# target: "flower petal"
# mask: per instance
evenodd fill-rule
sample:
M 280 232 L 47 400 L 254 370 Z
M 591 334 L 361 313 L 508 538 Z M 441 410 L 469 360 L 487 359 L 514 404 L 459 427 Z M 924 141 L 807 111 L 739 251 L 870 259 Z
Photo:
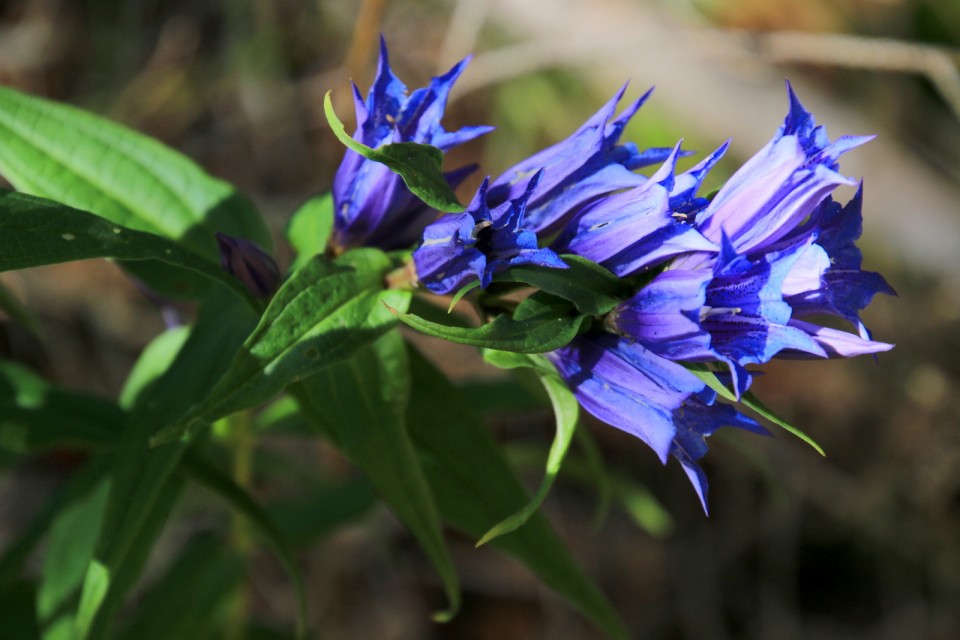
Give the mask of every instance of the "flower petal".
M 589 413 L 609 424 L 636 436 L 648 444 L 665 464 L 675 433 L 672 414 L 690 395 L 703 389 L 705 385 L 682 366 L 659 357 L 635 343 L 606 334 L 588 334 L 577 338 L 566 347 L 547 354 L 582 405 Z

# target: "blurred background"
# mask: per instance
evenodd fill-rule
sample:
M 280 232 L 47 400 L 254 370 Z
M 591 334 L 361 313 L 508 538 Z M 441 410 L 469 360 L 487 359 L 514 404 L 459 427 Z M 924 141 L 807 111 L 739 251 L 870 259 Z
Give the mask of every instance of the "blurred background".
M 483 168 L 460 194 L 465 199 L 484 174 L 497 174 L 530 153 L 567 136 L 629 79 L 628 99 L 656 84 L 657 90 L 623 136 L 642 146 L 669 146 L 684 137 L 685 147 L 705 153 L 733 137 L 732 149 L 707 182 L 709 192 L 770 138 L 786 112 L 785 77 L 830 135 L 875 133 L 878 139 L 844 157 L 841 172 L 865 179 L 864 268 L 883 272 L 900 296 L 878 298 L 863 316 L 876 337 L 898 347 L 874 360 L 773 363 L 756 386 L 767 404 L 825 446 L 826 459 L 782 431 L 773 439 L 719 432 L 704 465 L 711 480 L 711 516 L 706 518 L 678 465 L 662 468 L 645 445 L 607 426 L 587 423 L 613 478 L 609 509 L 583 472 L 583 452 L 576 450 L 544 508 L 580 560 L 640 638 L 950 639 L 960 637 L 960 125 L 960 4 L 953 0 L 555 0 L 401 0 L 244 2 L 237 0 L 6 0 L 0 4 L 0 83 L 92 110 L 163 140 L 253 197 L 270 219 L 283 265 L 291 259 L 281 233 L 288 216 L 309 196 L 327 190 L 343 153 L 322 118 L 322 97 L 330 89 L 342 120 L 352 121 L 349 78 L 366 91 L 375 69 L 379 33 L 387 38 L 395 72 L 413 89 L 471 52 L 475 57 L 455 90 L 444 125 L 494 124 L 497 131 L 450 154 L 449 167 L 477 160 Z M 300 555 L 310 589 L 310 628 L 327 638 L 596 638 L 598 632 L 518 565 L 452 534 L 451 542 L 465 591 L 463 610 L 451 624 L 434 626 L 427 617 L 443 601 L 437 578 L 411 537 L 383 508 L 370 508 L 359 522 L 330 531 Z M 113 264 L 98 261 L 1 274 L 0 280 L 25 309 L 16 319 L 0 315 L 0 356 L 29 364 L 61 384 L 114 398 L 138 353 L 164 326 L 158 310 Z M 513 408 L 490 400 L 504 382 L 467 350 L 416 341 L 456 378 L 484 413 L 533 487 L 538 482 L 552 433 L 552 415 L 519 397 Z M 65 452 L 12 466 L 5 458 L 0 478 L 0 546 L 78 462 Z M 252 611 L 267 627 L 290 628 L 292 587 L 266 551 L 249 566 Z M 296 458 L 301 472 L 335 476 L 351 472 L 325 447 L 265 433 L 261 450 L 272 459 Z M 206 494 L 194 493 L 150 562 L 156 566 L 213 518 Z M 262 496 L 283 492 L 285 483 L 265 471 L 255 477 Z

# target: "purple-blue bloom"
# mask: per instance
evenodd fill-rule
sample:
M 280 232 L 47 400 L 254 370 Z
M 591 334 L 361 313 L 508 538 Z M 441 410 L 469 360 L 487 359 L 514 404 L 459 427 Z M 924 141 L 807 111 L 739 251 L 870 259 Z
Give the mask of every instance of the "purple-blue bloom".
M 793 308 L 795 317 L 823 313 L 844 318 L 856 327 L 860 336 L 866 340 L 871 337 L 859 317 L 859 312 L 869 304 L 876 293 L 896 295 L 893 289 L 880 274 L 861 270 L 862 255 L 855 243 L 862 233 L 862 214 L 863 190 L 861 184 L 853 198 L 844 207 L 829 197 L 813 213 L 807 226 L 816 240 L 815 246 L 824 254 L 818 259 L 822 267 L 817 281 L 811 282 L 792 273 L 788 278 L 784 291 L 785 299 Z
M 737 392 L 743 392 L 750 381 L 744 367 L 749 364 L 765 363 L 782 351 L 789 350 L 821 357 L 828 356 L 823 348 L 803 330 L 789 325 L 792 309 L 783 299 L 783 282 L 806 247 L 801 245 L 788 250 L 764 254 L 755 259 L 738 254 L 726 238 L 722 238 L 722 250 L 711 266 L 696 270 L 668 270 L 657 276 L 632 298 L 619 305 L 608 321 L 617 332 L 636 340 L 654 352 L 672 359 L 687 361 L 719 361 L 729 364 Z
M 668 259 L 685 253 L 701 251 L 711 252 L 716 250 L 716 245 L 704 237 L 686 222 L 687 214 L 706 203 L 694 195 L 704 177 L 726 148 L 722 147 L 691 170 L 679 176 L 675 175 L 676 161 L 681 152 L 679 143 L 672 151 L 658 171 L 648 180 L 628 190 L 594 200 L 568 225 L 552 245 L 556 251 L 574 253 L 599 263 L 619 276 L 626 276 L 662 263 Z
M 768 431 L 752 419 L 744 415 L 729 405 L 716 402 L 716 394 L 708 389 L 690 398 L 674 412 L 674 422 L 677 430 L 671 445 L 671 455 L 680 462 L 699 498 L 705 512 L 708 512 L 707 499 L 708 481 L 704 472 L 697 462 L 707 453 L 706 438 L 710 436 L 718 429 L 726 426 L 737 427 L 762 435 L 770 435 Z
M 492 183 L 488 196 L 490 205 L 494 206 L 518 196 L 523 189 L 522 184 L 526 177 L 543 168 L 546 175 L 536 195 L 528 203 L 527 228 L 545 237 L 561 229 L 582 206 L 603 195 L 643 184 L 647 179 L 632 170 L 662 162 L 670 153 L 670 149 L 654 148 L 641 151 L 632 143 L 619 144 L 619 139 L 628 122 L 650 95 L 652 88 L 614 119 L 617 104 L 626 90 L 625 85 L 593 116 L 568 138 L 535 154 L 506 171 Z
M 427 226 L 423 233 L 423 241 L 413 255 L 419 281 L 434 293 L 444 294 L 454 292 L 472 281 L 479 280 L 481 288 L 487 288 L 495 274 L 516 265 L 529 264 L 555 268 L 568 268 L 552 250 L 539 248 L 536 234 L 525 228 L 524 215 L 528 200 L 537 188 L 543 173 L 539 171 L 527 182 L 525 190 L 516 198 L 493 208 L 488 207 L 489 178 L 484 181 L 464 213 L 446 215 Z
M 566 347 L 546 354 L 586 410 L 599 419 L 639 438 L 649 445 L 665 465 L 670 454 L 680 462 L 706 511 L 707 479 L 697 463 L 707 452 L 706 438 L 722 426 L 735 426 L 766 435 L 765 429 L 730 406 L 715 402 L 716 394 L 705 387 L 704 383 L 682 366 L 651 352 L 638 343 L 608 334 L 593 332 L 578 337 Z
M 343 249 L 361 246 L 375 246 L 386 250 L 407 247 L 415 243 L 424 227 L 435 217 L 436 212 L 428 207 L 408 190 L 400 177 L 384 165 L 364 158 L 348 149 L 334 179 L 334 244 Z M 373 149 L 390 143 L 411 142 L 433 145 L 445 151 L 490 131 L 492 127 L 480 126 L 466 127 L 454 132 L 447 132 L 440 124 L 450 90 L 470 59 L 463 60 L 443 75 L 433 78 L 427 87 L 418 89 L 408 95 L 407 88 L 391 71 L 385 42 L 381 39 L 380 59 L 376 77 L 365 102 L 355 84 L 353 88 L 357 123 L 357 129 L 353 137 Z M 446 174 L 451 186 L 455 186 L 473 171 L 472 167 Z
M 861 192 L 845 207 L 840 207 L 828 195 L 836 185 L 850 182 L 836 172 L 838 156 L 867 138 L 843 138 L 831 145 L 824 131 L 804 109 L 790 89 L 790 114 L 771 142 L 743 166 L 700 214 L 689 215 L 697 229 L 719 244 L 715 251 L 703 250 L 682 255 L 610 316 L 606 324 L 615 332 L 635 339 L 657 354 L 679 361 L 722 361 L 730 367 L 737 393 L 742 392 L 751 381 L 745 365 L 765 363 L 774 357 L 840 357 L 888 350 L 893 345 L 871 341 L 857 314 L 877 292 L 893 293 L 881 275 L 860 270 L 861 255 L 854 243 L 861 233 Z M 859 337 L 795 319 L 816 313 L 826 313 L 846 318 L 860 330 Z M 695 194 L 698 182 L 689 193 Z
M 276 292 L 279 286 L 281 278 L 280 270 L 272 257 L 251 241 L 217 232 L 215 236 L 219 249 L 222 268 L 242 282 L 253 295 L 260 298 L 268 298 Z
M 595 332 L 579 336 L 567 346 L 546 354 L 586 410 L 599 419 L 639 438 L 651 447 L 663 463 L 666 463 L 676 431 L 672 415 L 691 395 L 704 390 L 704 383 L 682 366 L 658 356 L 637 343 L 608 334 Z
M 815 125 L 814 117 L 805 109 L 787 82 L 790 109 L 784 123 L 768 144 L 739 169 L 720 190 L 696 221 L 697 228 L 706 237 L 717 244 L 725 233 L 739 252 L 747 254 L 769 247 L 795 229 L 838 186 L 856 183 L 837 172 L 839 157 L 844 153 L 870 140 L 869 136 L 844 136 L 831 143 L 823 127 Z

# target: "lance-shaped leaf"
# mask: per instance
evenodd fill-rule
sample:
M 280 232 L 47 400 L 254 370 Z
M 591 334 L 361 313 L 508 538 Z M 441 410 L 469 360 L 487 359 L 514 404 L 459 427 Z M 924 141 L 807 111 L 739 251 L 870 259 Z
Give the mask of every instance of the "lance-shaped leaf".
M 529 497 L 483 423 L 447 379 L 419 354 L 411 349 L 410 358 L 413 390 L 408 415 L 408 425 L 441 514 L 452 526 L 478 539 L 495 523 L 526 505 Z M 629 635 L 619 617 L 608 601 L 581 571 L 562 542 L 541 514 L 535 512 L 524 526 L 507 535 L 494 539 L 489 545 L 517 558 L 550 587 L 567 598 L 611 638 L 625 638 Z
M 93 557 L 88 559 L 74 637 L 78 639 L 106 637 L 112 620 L 130 587 L 139 576 L 146 558 L 179 495 L 184 480 L 176 471 L 187 444 L 157 448 L 149 448 L 148 438 L 184 412 L 223 376 L 233 355 L 254 325 L 255 315 L 234 297 L 222 294 L 209 297 L 201 307 L 197 323 L 169 369 L 140 393 L 133 408 L 110 471 L 110 491 Z
M 0 271 L 6 271 L 94 258 L 114 258 L 132 261 L 155 260 L 188 270 L 225 285 L 256 308 L 257 304 L 241 282 L 227 273 L 215 262 L 190 251 L 175 242 L 161 236 L 129 228 L 95 215 L 46 199 L 0 189 Z
M 333 198 L 330 192 L 307 200 L 291 217 L 286 229 L 287 239 L 296 251 L 297 255 L 290 267 L 291 272 L 295 271 L 302 266 L 315 255 L 323 253 L 325 249 L 333 228 Z
M 449 184 L 442 171 L 443 152 L 436 147 L 412 142 L 403 142 L 383 145 L 375 150 L 353 139 L 346 131 L 333 109 L 329 90 L 324 99 L 324 109 L 327 120 L 334 134 L 347 147 L 367 159 L 382 163 L 401 176 L 409 190 L 430 206 L 442 212 L 459 212 L 464 210 Z
M 603 267 L 585 258 L 570 254 L 560 256 L 569 268 L 565 269 L 558 269 L 529 265 L 523 265 L 512 267 L 494 277 L 494 282 L 508 282 L 528 284 L 573 303 L 581 313 L 589 315 L 602 315 L 610 311 L 621 301 L 631 296 L 632 292 L 619 278 Z
M 425 334 L 462 344 L 515 353 L 542 353 L 562 347 L 571 341 L 579 332 L 588 316 L 572 314 L 571 305 L 564 300 L 543 294 L 536 294 L 537 300 L 527 299 L 512 317 L 507 314 L 500 315 L 492 321 L 477 327 L 452 326 L 429 321 L 413 314 L 397 313 L 398 320 Z
M 109 480 L 102 472 L 104 467 L 100 465 L 101 475 L 97 482 L 78 491 L 71 502 L 58 513 L 51 525 L 46 552 L 43 563 L 40 588 L 37 600 L 38 614 L 49 638 L 70 637 L 74 620 L 73 607 L 76 595 L 83 581 L 88 562 L 93 554 L 109 491 Z
M 275 295 L 256 328 L 236 354 L 228 370 L 205 398 L 176 422 L 155 437 L 153 443 L 158 444 L 175 439 L 187 431 L 198 429 L 225 415 L 264 403 L 288 386 L 350 357 L 361 347 L 373 341 L 395 324 L 395 319 L 385 306 L 407 308 L 410 292 L 382 289 L 383 274 L 390 266 L 389 258 L 375 250 L 354 251 L 373 258 L 355 261 L 354 268 L 341 267 L 317 255 L 288 280 Z
M 742 403 L 760 415 L 794 435 L 809 445 L 821 455 L 825 456 L 826 454 L 823 448 L 812 438 L 804 432 L 783 419 L 777 415 L 764 404 L 751 392 L 746 392 L 741 399 Z
M 577 428 L 579 417 L 579 405 L 576 398 L 559 376 L 552 364 L 544 356 L 517 354 L 487 350 L 484 354 L 485 361 L 504 369 L 525 368 L 533 368 L 550 399 L 556 418 L 556 432 L 548 455 L 545 474 L 537 493 L 525 506 L 493 527 L 478 541 L 477 546 L 483 545 L 497 537 L 518 529 L 527 522 L 540 506 L 552 487 Z
M 91 211 L 114 223 L 173 239 L 186 248 L 211 260 L 217 260 L 214 232 L 250 239 L 268 250 L 271 245 L 271 238 L 262 218 L 248 201 L 227 183 L 209 176 L 196 163 L 157 141 L 118 124 L 79 109 L 0 87 L 0 173 L 20 191 L 52 199 L 82 210 Z M 172 289 L 197 287 L 196 279 L 180 278 L 184 273 L 171 274 L 168 268 L 154 284 L 170 283 Z M 135 271 L 140 275 L 155 274 L 157 263 L 137 264 Z
M 0 447 L 16 453 L 33 453 L 57 446 L 74 446 L 93 449 L 115 446 L 120 439 L 126 414 L 115 404 L 95 396 L 65 389 L 52 384 L 26 369 L 12 362 L 0 361 Z
M 763 403 L 751 392 L 744 393 L 739 400 L 731 390 L 726 387 L 714 371 L 705 364 L 701 363 L 685 363 L 685 367 L 708 385 L 708 387 L 722 397 L 732 402 L 739 402 L 748 407 L 756 413 L 784 429 L 809 445 L 821 455 L 826 456 L 824 449 L 811 437 L 776 414 Z
M 435 619 L 448 620 L 459 607 L 460 593 L 457 577 L 442 534 L 440 518 L 419 460 L 407 430 L 406 413 L 410 392 L 410 383 L 406 347 L 397 331 L 391 331 L 372 344 L 362 349 L 352 358 L 306 380 L 296 387 L 296 396 L 304 412 L 337 446 L 351 461 L 363 470 L 381 497 L 414 534 L 433 563 L 443 582 L 448 597 L 448 610 L 434 615 Z

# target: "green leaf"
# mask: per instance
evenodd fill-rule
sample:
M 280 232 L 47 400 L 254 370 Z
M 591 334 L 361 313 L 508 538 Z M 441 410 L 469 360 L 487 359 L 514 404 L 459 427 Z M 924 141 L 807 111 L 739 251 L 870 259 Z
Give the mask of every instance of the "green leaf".
M 721 382 L 716 373 L 708 365 L 701 363 L 682 363 L 688 370 L 702 381 L 712 390 L 725 399 L 734 402 L 739 402 L 734 393 Z
M 267 431 L 278 434 L 302 437 L 312 437 L 314 433 L 313 427 L 309 420 L 301 413 L 299 405 L 291 395 L 283 395 L 255 414 L 253 422 L 255 432 Z
M 270 517 L 245 489 L 239 485 L 228 475 L 197 452 L 187 452 L 182 468 L 187 476 L 221 497 L 228 503 L 234 512 L 242 514 L 253 524 L 277 555 L 294 585 L 298 608 L 297 624 L 298 636 L 302 636 L 305 630 L 307 606 L 303 580 L 294 556 L 287 542 Z
M 290 272 L 296 271 L 315 255 L 324 253 L 327 243 L 332 232 L 334 217 L 332 192 L 308 199 L 293 215 L 287 225 L 286 234 L 288 240 L 297 253 L 296 258 L 289 268 Z
M 448 522 L 468 535 L 479 538 L 495 523 L 526 505 L 529 497 L 482 422 L 444 376 L 415 351 L 411 350 L 412 395 L 408 415 L 408 425 L 441 514 Z M 540 513 L 535 513 L 522 528 L 492 541 L 490 545 L 517 558 L 549 586 L 567 598 L 611 638 L 625 638 L 629 635 L 614 609 L 578 567 L 561 541 Z
M 301 495 L 285 498 L 267 506 L 267 511 L 283 535 L 294 547 L 303 548 L 312 545 L 342 525 L 356 520 L 371 512 L 378 503 L 372 485 L 366 478 L 358 477 L 333 485 L 328 485 L 314 481 Z
M 524 525 L 539 508 L 549 492 L 559 471 L 577 427 L 579 416 L 579 405 L 576 398 L 559 376 L 553 366 L 545 357 L 537 355 L 523 355 L 498 352 L 508 356 L 500 361 L 505 363 L 503 368 L 527 367 L 535 370 L 549 397 L 556 417 L 556 433 L 547 459 L 545 475 L 537 492 L 524 507 L 495 525 L 477 543 L 478 547 L 497 537 L 513 531 Z M 498 359 L 488 350 L 485 354 L 486 361 L 496 364 Z M 521 358 L 526 359 L 525 363 L 519 362 Z
M 232 236 L 250 239 L 269 251 L 271 238 L 262 218 L 248 201 L 229 184 L 211 177 L 192 161 L 155 140 L 85 111 L 0 87 L 0 172 L 19 191 L 52 199 L 82 210 L 91 211 L 113 223 L 175 240 L 185 248 L 212 261 L 219 257 L 214 234 L 218 231 Z M 138 273 L 149 274 L 157 269 L 149 263 L 142 263 L 135 269 Z M 180 282 L 181 287 L 191 287 L 191 282 Z M 171 278 L 168 270 L 163 274 L 165 281 Z
M 136 261 L 152 259 L 191 271 L 228 287 L 255 308 L 260 307 L 239 280 L 230 275 L 215 262 L 185 249 L 177 243 L 155 234 L 134 230 L 92 214 L 46 199 L 0 189 L 0 271 L 4 271 L 95 258 L 115 258 Z
M 809 445 L 822 455 L 826 455 L 822 447 L 814 440 L 800 429 L 792 425 L 777 415 L 765 405 L 751 392 L 747 392 L 738 400 L 732 391 L 725 386 L 718 378 L 716 374 L 706 364 L 698 363 L 684 363 L 685 367 L 704 382 L 722 397 L 732 402 L 739 402 L 748 407 L 756 413 L 791 433 Z
M 608 313 L 622 300 L 630 296 L 632 292 L 620 279 L 603 267 L 585 258 L 574 255 L 563 255 L 562 259 L 570 267 L 566 269 L 549 268 L 532 265 L 515 266 L 495 276 L 494 282 L 524 283 L 538 288 L 546 292 L 560 297 L 573 303 L 581 313 L 589 315 L 602 315 Z
M 184 412 L 223 376 L 233 355 L 251 329 L 255 319 L 250 310 L 233 297 L 222 294 L 209 297 L 201 307 L 196 326 L 166 373 L 149 386 L 149 392 L 141 393 L 132 411 L 112 468 L 110 493 L 94 555 L 88 565 L 83 597 L 77 616 L 76 640 L 107 635 L 113 618 L 129 588 L 139 575 L 146 557 L 179 495 L 183 484 L 182 475 L 175 473 L 186 444 L 151 449 L 148 443 L 151 436 Z M 100 595 L 104 576 L 109 580 L 106 593 Z
M 566 345 L 577 335 L 587 318 L 583 315 L 570 315 L 570 305 L 563 300 L 557 304 L 545 305 L 521 319 L 512 318 L 506 314 L 501 315 L 490 322 L 475 328 L 466 328 L 432 322 L 412 314 L 397 313 L 401 322 L 423 333 L 457 343 L 516 353 L 539 353 L 553 350 Z
M 371 342 L 395 325 L 395 319 L 385 305 L 404 308 L 409 304 L 410 291 L 382 290 L 382 276 L 390 262 L 381 252 L 379 268 L 367 267 L 353 270 L 332 264 L 318 255 L 290 277 L 273 298 L 258 325 L 237 353 L 227 371 L 204 399 L 152 440 L 154 444 L 169 442 L 188 432 L 201 428 L 228 414 L 264 403 L 290 385 L 350 357 L 361 347 Z
M 472 291 L 480 286 L 480 280 L 476 280 L 464 286 L 452 296 L 446 312 L 451 313 L 456 306 L 460 301 L 464 297 Z
M 204 535 L 191 540 L 175 558 L 164 574 L 139 598 L 137 607 L 131 618 L 116 637 L 120 640 L 167 640 L 173 638 L 203 638 L 220 637 L 215 632 L 218 626 L 222 628 L 226 605 L 244 578 L 243 561 L 231 548 L 227 541 L 213 535 Z
M 448 310 L 440 307 L 433 303 L 441 301 L 435 296 L 432 295 L 428 297 L 418 296 L 413 297 L 410 304 L 410 313 L 431 322 L 447 326 L 457 326 L 463 328 L 467 328 L 471 326 L 471 322 L 461 313 L 455 310 Z
M 599 529 L 605 520 L 614 494 L 611 476 L 606 467 L 601 450 L 588 429 L 581 428 L 576 430 L 575 435 L 583 452 L 585 468 L 588 476 L 597 490 L 597 501 L 593 524 L 594 529 Z
M 404 142 L 389 144 L 373 149 L 353 139 L 346 131 L 333 109 L 329 90 L 324 99 L 324 109 L 327 120 L 334 134 L 345 146 L 367 159 L 381 163 L 400 175 L 409 190 L 429 206 L 442 212 L 459 212 L 464 210 L 442 172 L 443 151 L 435 147 L 411 142 Z
M 84 448 L 102 448 L 114 446 L 119 442 L 125 417 L 124 412 L 112 402 L 87 394 L 68 390 L 55 386 L 28 370 L 12 362 L 0 361 L 0 447 L 19 454 L 33 453 L 59 446 L 74 446 Z
M 190 334 L 190 328 L 186 326 L 180 326 L 168 330 L 156 337 L 143 351 L 132 369 L 125 382 L 119 398 L 119 403 L 123 408 L 128 409 L 134 405 L 137 398 L 154 382 L 162 376 L 175 360 Z
M 826 454 L 824 450 L 816 441 L 799 429 L 778 416 L 758 399 L 752 392 L 748 392 L 742 395 L 742 403 L 763 417 L 791 433 L 809 445 L 821 455 L 825 456 Z
M 432 496 L 407 430 L 406 409 L 411 391 L 406 348 L 398 332 L 391 331 L 371 345 L 362 349 L 351 359 L 306 380 L 295 391 L 304 411 L 355 465 L 361 468 L 384 500 L 417 538 L 436 568 L 444 584 L 448 600 L 448 610 L 434 615 L 438 621 L 450 620 L 459 607 L 460 594 L 457 576 L 442 534 L 440 519 Z
M 109 491 L 109 480 L 102 474 L 98 482 L 87 486 L 57 515 L 52 524 L 42 569 L 42 576 L 37 601 L 38 616 L 44 629 L 44 638 L 70 638 L 73 628 L 72 606 L 94 550 Z

